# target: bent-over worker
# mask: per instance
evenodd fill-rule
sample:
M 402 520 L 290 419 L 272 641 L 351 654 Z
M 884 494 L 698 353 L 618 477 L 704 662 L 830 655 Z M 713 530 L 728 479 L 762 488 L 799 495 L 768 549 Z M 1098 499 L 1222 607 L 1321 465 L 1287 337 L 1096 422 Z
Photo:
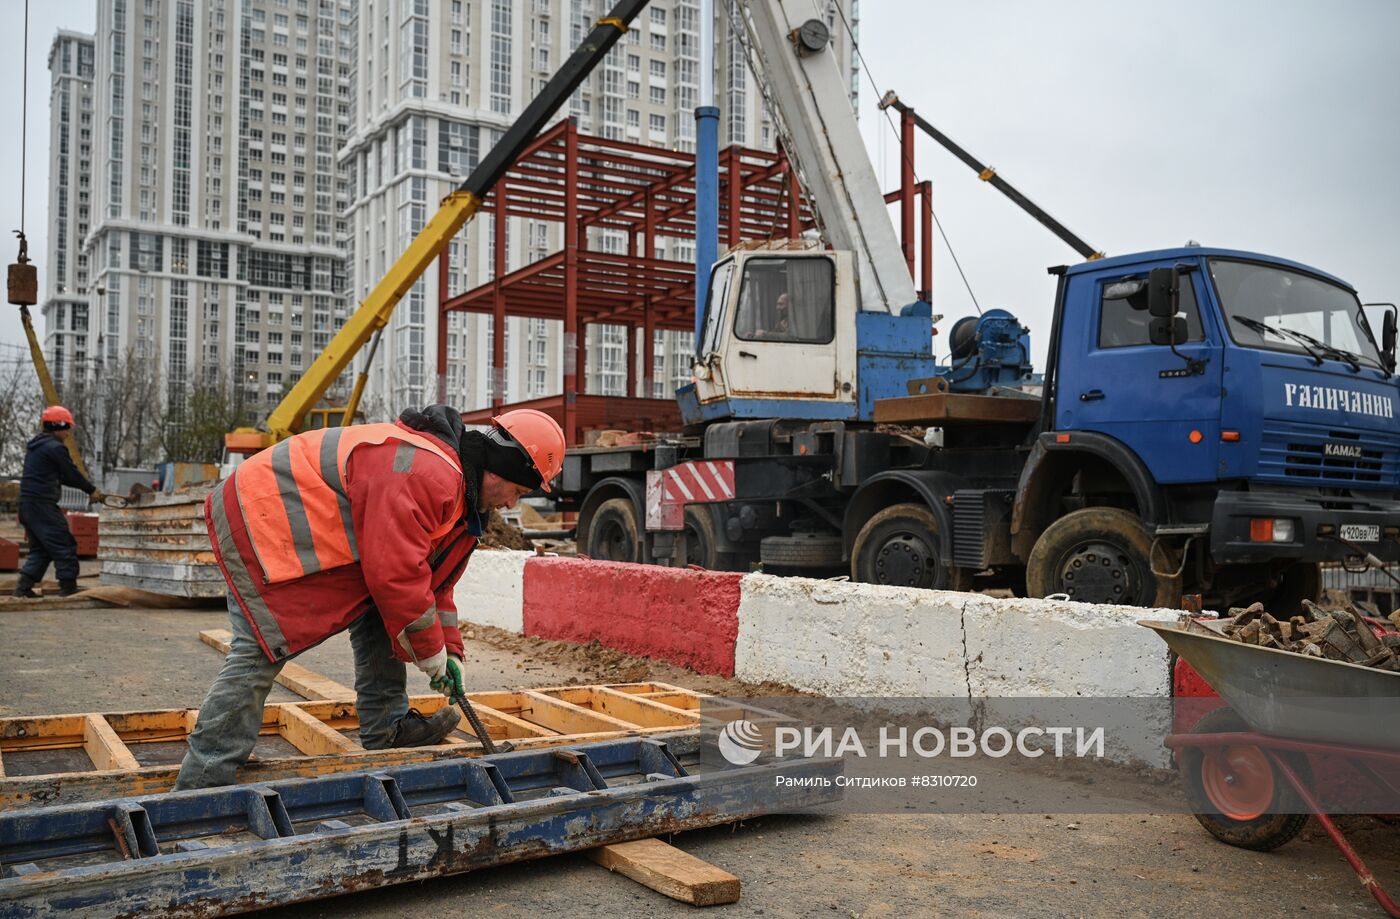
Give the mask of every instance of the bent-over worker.
M 205 514 L 218 563 L 227 582 L 232 638 L 230 651 L 202 706 L 175 788 L 187 789 L 230 784 L 257 742 L 267 694 L 286 660 L 348 628 L 354 659 L 360 744 L 368 750 L 438 743 L 456 726 L 460 715 L 449 704 L 427 718 L 409 707 L 405 662 L 412 662 L 445 694 L 451 681 L 460 684 L 464 651 L 452 593 L 492 509 L 512 507 L 525 493 L 548 486 L 562 467 L 565 442 L 560 426 L 544 413 L 523 408 L 501 414 L 488 432 L 465 431 L 458 412 L 442 404 L 404 413 L 397 422 L 320 429 L 296 435 L 246 460 L 206 499 Z
M 90 503 L 102 500 L 103 495 L 78 469 L 71 456 L 66 442 L 73 436 L 74 415 L 62 405 L 51 405 L 40 414 L 43 431 L 28 442 L 20 487 L 19 518 L 24 528 L 29 546 L 28 558 L 21 568 L 13 597 L 37 598 L 32 588 L 41 581 L 52 560 L 59 583 L 59 596 L 70 596 L 78 591 L 79 564 L 76 543 L 60 505 L 61 489 L 65 485 L 88 493 Z

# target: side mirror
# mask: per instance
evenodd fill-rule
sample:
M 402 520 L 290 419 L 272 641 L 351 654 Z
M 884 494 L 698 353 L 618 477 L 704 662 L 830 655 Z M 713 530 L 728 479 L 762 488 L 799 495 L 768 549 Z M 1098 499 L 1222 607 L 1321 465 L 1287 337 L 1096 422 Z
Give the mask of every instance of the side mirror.
M 1149 339 L 1152 345 L 1165 345 L 1174 346 L 1178 343 L 1186 340 L 1188 333 L 1187 323 L 1185 317 L 1172 317 L 1166 318 L 1154 316 L 1149 323 Z
M 1389 369 L 1393 373 L 1396 367 L 1397 357 L 1396 353 L 1397 339 L 1397 317 L 1396 308 L 1392 307 L 1385 312 L 1382 322 L 1382 356 Z
M 1174 317 L 1178 310 L 1178 273 L 1175 267 L 1159 267 L 1151 269 L 1148 279 L 1148 312 L 1153 318 L 1166 319 Z

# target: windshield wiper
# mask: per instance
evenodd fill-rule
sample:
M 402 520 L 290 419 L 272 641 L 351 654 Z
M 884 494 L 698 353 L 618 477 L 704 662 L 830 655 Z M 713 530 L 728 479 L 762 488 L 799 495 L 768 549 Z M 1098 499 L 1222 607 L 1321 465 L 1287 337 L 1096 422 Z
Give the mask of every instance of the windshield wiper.
M 1329 344 L 1311 335 L 1294 330 L 1285 327 L 1285 330 L 1300 340 L 1304 340 L 1319 348 L 1324 354 L 1335 357 L 1348 364 L 1352 372 L 1360 372 L 1361 366 L 1359 362 L 1359 356 L 1345 350 Z
M 1287 336 L 1292 337 L 1313 360 L 1316 366 L 1321 366 L 1324 362 L 1322 357 L 1314 350 L 1312 344 L 1317 341 L 1285 327 L 1276 327 L 1251 317 L 1240 314 L 1233 314 L 1232 319 L 1259 333 L 1268 333 L 1280 338 Z
M 1323 354 L 1340 360 L 1348 365 L 1352 372 L 1359 373 L 1361 369 L 1360 361 L 1364 356 L 1339 348 L 1308 334 L 1284 326 L 1276 327 L 1237 313 L 1233 318 L 1249 327 L 1254 328 L 1258 331 L 1266 331 L 1278 336 L 1287 335 L 1293 338 L 1314 360 L 1317 365 L 1321 365 L 1322 359 L 1311 349 L 1316 348 Z

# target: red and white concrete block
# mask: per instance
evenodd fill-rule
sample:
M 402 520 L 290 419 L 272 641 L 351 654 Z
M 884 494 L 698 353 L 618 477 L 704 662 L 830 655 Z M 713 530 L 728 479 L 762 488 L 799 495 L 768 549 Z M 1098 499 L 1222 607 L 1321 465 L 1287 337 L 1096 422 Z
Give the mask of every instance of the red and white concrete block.
M 1171 694 L 1167 649 L 1153 633 L 1135 624 L 1141 618 L 1173 618 L 1176 612 L 1026 599 L 998 599 L 976 594 L 918 590 L 843 582 L 666 568 L 485 550 L 475 553 L 455 593 L 461 619 L 542 638 L 599 644 L 708 673 L 755 682 L 771 681 L 830 696 L 984 697 L 1165 697 Z

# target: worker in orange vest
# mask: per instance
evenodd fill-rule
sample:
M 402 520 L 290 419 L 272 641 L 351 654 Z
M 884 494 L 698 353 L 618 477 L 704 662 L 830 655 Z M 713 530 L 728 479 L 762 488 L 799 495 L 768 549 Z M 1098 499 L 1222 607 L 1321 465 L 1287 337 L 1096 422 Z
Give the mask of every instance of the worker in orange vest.
M 562 468 L 565 440 L 559 425 L 542 412 L 522 408 L 495 417 L 488 432 L 466 431 L 456 410 L 437 404 L 419 412 L 404 412 L 398 422 L 320 429 L 296 435 L 248 459 L 206 499 L 205 515 L 215 555 L 227 583 L 232 638 L 230 651 L 202 706 L 176 785 L 177 790 L 229 784 L 250 754 L 261 729 L 265 698 L 286 660 L 348 628 L 354 657 L 360 744 L 368 750 L 439 743 L 459 722 L 457 710 L 447 705 L 427 718 L 409 707 L 405 663 L 413 663 L 443 692 L 462 680 L 464 650 L 452 593 L 492 509 L 508 508 L 532 490 L 546 490 Z

